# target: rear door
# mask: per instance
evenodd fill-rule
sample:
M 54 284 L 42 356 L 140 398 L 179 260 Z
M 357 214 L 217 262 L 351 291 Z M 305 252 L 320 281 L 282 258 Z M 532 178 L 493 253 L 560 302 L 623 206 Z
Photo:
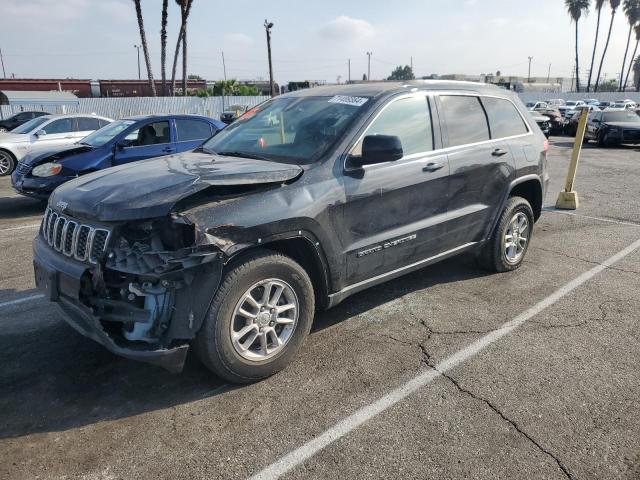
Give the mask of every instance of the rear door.
M 399 160 L 353 168 L 347 168 L 343 177 L 346 198 L 341 233 L 347 261 L 347 284 L 353 284 L 417 262 L 441 252 L 447 211 L 449 171 L 446 154 L 435 149 L 440 147 L 440 132 L 433 129 L 434 121 L 428 98 L 424 92 L 405 96 L 392 100 L 379 111 L 350 151 L 350 157 L 358 157 L 361 153 L 362 143 L 364 136 L 377 134 L 398 136 L 402 143 L 404 157 Z
M 82 139 L 94 131 L 100 129 L 100 122 L 98 118 L 94 117 L 78 117 L 77 119 L 78 131 L 76 132 L 76 136 L 78 139 Z
M 118 143 L 114 157 L 114 164 L 117 165 L 139 160 L 167 155 L 176 152 L 175 143 L 172 136 L 169 119 L 160 121 L 154 121 L 145 123 L 129 133 L 124 139 Z
M 443 94 L 439 95 L 439 109 L 446 125 L 445 134 L 450 170 L 450 199 L 448 209 L 447 234 L 447 247 L 452 248 L 483 240 L 487 226 L 493 218 L 503 199 L 505 190 L 514 170 L 514 163 L 508 141 L 498 135 L 492 139 L 487 112 L 479 96 L 463 94 Z
M 174 121 L 176 133 L 176 148 L 178 152 L 187 151 L 192 150 L 201 145 L 204 141 L 212 136 L 214 132 L 211 124 L 203 120 L 197 119 L 175 119 Z

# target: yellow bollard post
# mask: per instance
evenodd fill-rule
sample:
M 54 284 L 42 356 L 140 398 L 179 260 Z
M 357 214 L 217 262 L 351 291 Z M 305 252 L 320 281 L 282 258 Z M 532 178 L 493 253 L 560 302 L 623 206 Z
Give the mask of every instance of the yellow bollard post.
M 561 209 L 567 209 L 574 210 L 578 208 L 579 204 L 578 195 L 574 188 L 578 164 L 581 152 L 589 114 L 589 107 L 583 107 L 574 142 L 573 152 L 566 179 L 564 191 L 560 192 L 556 202 L 556 208 Z

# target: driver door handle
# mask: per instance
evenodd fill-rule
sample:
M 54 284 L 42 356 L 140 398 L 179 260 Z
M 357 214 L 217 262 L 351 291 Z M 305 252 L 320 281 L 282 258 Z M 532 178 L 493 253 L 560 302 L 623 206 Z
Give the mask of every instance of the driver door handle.
M 440 162 L 429 162 L 423 167 L 423 171 L 428 172 L 433 172 L 441 169 L 444 167 L 444 163 Z
M 507 154 L 509 152 L 503 149 L 497 148 L 492 152 L 493 157 L 494 156 L 499 157 Z
M 162 151 L 166 153 L 171 153 L 175 151 L 175 148 L 171 147 L 165 147 Z

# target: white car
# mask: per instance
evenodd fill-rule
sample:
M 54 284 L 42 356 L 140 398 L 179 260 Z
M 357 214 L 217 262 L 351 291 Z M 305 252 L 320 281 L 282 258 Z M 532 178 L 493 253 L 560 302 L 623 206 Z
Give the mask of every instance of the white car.
M 18 162 L 28 153 L 37 149 L 58 146 L 71 145 L 89 134 L 113 121 L 108 118 L 90 114 L 71 114 L 69 115 L 49 115 L 38 117 L 6 133 L 0 134 L 0 176 L 5 176 L 11 174 Z
M 625 100 L 621 101 L 613 102 L 608 106 L 608 110 L 634 110 L 637 108 L 637 104 L 631 100 Z

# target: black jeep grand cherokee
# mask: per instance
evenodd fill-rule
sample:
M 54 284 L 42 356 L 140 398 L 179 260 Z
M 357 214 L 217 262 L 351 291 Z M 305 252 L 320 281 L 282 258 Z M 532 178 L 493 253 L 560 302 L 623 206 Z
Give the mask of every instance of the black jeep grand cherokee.
M 189 346 L 211 370 L 232 382 L 252 382 L 277 372 L 293 359 L 308 334 L 316 309 L 331 307 L 356 292 L 465 251 L 475 251 L 482 266 L 501 273 L 521 266 L 546 191 L 546 139 L 517 97 L 502 89 L 474 83 L 424 81 L 327 87 L 304 90 L 273 99 L 252 110 L 195 151 L 124 165 L 87 175 L 63 185 L 52 194 L 40 231 L 33 244 L 37 284 L 61 307 L 72 327 L 119 355 L 181 370 Z

